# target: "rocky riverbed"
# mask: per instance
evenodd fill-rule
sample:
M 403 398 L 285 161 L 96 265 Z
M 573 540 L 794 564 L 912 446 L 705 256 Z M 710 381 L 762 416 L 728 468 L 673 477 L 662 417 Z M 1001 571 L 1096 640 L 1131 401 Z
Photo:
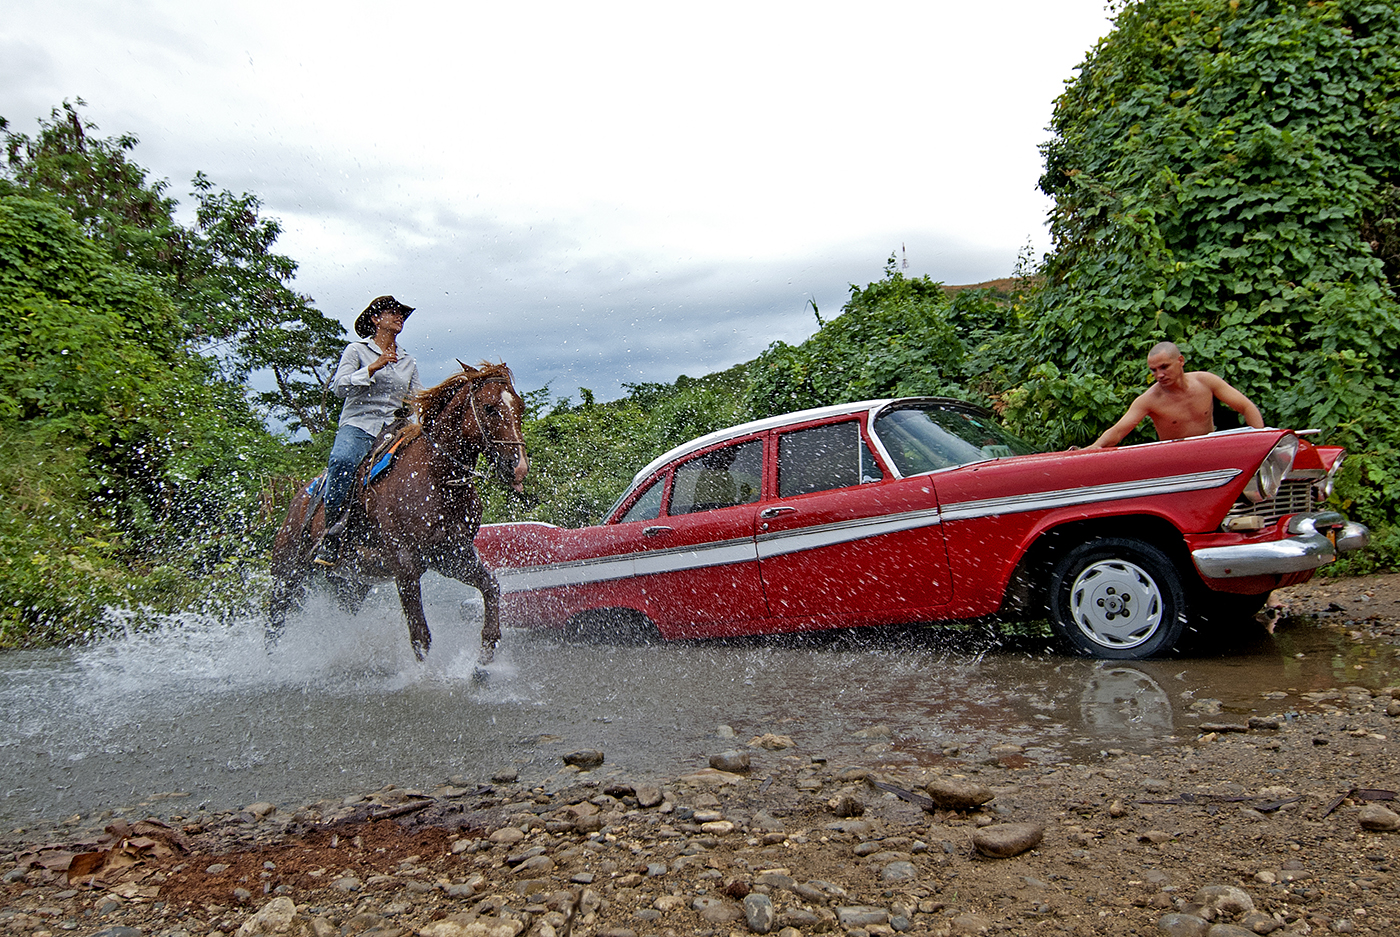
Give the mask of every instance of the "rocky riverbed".
M 682 776 L 655 777 L 642 765 L 612 765 L 603 753 L 575 752 L 549 776 L 521 778 L 511 766 L 485 766 L 424 791 L 392 787 L 300 805 L 260 803 L 232 813 L 195 812 L 175 797 L 7 834 L 0 846 L 0 926 L 17 935 L 101 934 L 105 937 L 200 937 L 271 934 L 317 937 L 557 937 L 561 935 L 918 934 L 1388 934 L 1400 931 L 1396 734 L 1400 729 L 1400 688 L 1343 687 L 1277 688 L 1261 699 L 1258 714 L 1202 711 L 1190 738 L 1147 754 L 1110 750 L 1077 762 L 1037 763 L 1009 744 L 975 760 L 950 747 L 935 764 L 891 769 L 879 760 L 888 729 L 872 728 L 868 763 L 831 763 L 778 731 L 742 736 L 718 725 L 710 763 Z M 1340 627 L 1380 641 L 1400 632 L 1400 575 L 1315 583 L 1279 594 L 1291 614 L 1278 627 Z

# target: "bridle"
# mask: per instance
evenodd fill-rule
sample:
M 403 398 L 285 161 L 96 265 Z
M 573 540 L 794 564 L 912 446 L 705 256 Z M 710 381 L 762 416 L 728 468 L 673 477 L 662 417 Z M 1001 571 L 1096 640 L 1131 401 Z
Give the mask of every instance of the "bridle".
M 469 378 L 461 392 L 466 391 L 473 418 L 485 445 L 518 448 L 517 460 L 525 451 L 524 440 L 514 441 L 490 436 L 475 395 L 482 385 L 496 383 L 513 389 L 509 378 L 499 376 L 477 378 Z M 459 487 L 471 484 L 473 479 L 489 480 L 493 475 L 488 471 L 482 471 L 475 466 L 476 458 L 468 462 L 460 457 L 449 448 L 435 440 L 425 425 L 420 434 L 429 441 L 435 450 L 444 454 L 458 468 L 464 472 L 463 477 L 443 480 L 443 484 L 450 487 Z

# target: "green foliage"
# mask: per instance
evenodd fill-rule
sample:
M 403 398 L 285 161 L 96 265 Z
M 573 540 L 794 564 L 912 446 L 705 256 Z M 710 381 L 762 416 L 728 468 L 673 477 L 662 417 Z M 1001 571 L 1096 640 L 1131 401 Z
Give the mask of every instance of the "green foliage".
M 751 366 L 750 410 L 758 417 L 855 400 L 904 395 L 952 395 L 987 403 L 999 384 L 1004 368 L 997 352 L 1003 334 L 1015 323 L 1015 309 L 994 301 L 986 291 L 963 291 L 951 297 L 940 284 L 925 277 L 908 280 L 889 258 L 884 278 L 863 288 L 851 285 L 851 296 L 839 317 L 831 320 L 799 347 L 776 341 Z
M 241 579 L 259 546 L 258 500 L 263 475 L 282 460 L 281 446 L 248 405 L 242 386 L 222 380 L 208 360 L 184 350 L 177 310 L 156 281 L 118 262 L 51 201 L 0 195 L 0 312 L 10 324 L 0 343 L 0 645 L 64 638 L 92 627 L 109 605 L 179 609 L 208 594 L 210 576 Z
M 245 380 L 250 373 L 266 369 L 274 375 L 275 389 L 257 395 L 260 403 L 292 428 L 319 433 L 332 426 L 334 416 L 327 386 L 345 341 L 341 324 L 316 310 L 309 299 L 290 288 L 298 264 L 272 250 L 281 232 L 280 222 L 260 216 L 261 202 L 255 195 L 218 191 L 202 172 L 192 180 L 197 213 L 193 227 L 183 226 L 173 217 L 177 202 L 167 195 L 169 183 L 147 180 L 147 171 L 128 158 L 139 141 L 131 133 L 107 139 L 94 135 L 97 126 L 81 117 L 82 99 L 53 110 L 34 137 L 10 131 L 2 118 L 7 160 L 0 190 L 53 201 L 114 259 L 154 279 L 176 308 L 179 318 L 167 328 L 168 338 L 215 357 L 233 380 Z
M 1400 347 L 1400 305 L 1397 301 L 1396 191 L 1400 181 L 1400 6 L 1366 0 L 1239 2 L 1232 0 L 1138 0 L 1121 8 L 1113 32 L 1099 43 L 1056 103 L 1041 187 L 1057 201 L 1051 217 L 1054 249 L 1044 265 L 1045 286 L 1027 306 L 1027 328 L 1008 346 L 1019 367 L 1001 401 L 1018 432 L 1054 447 L 1089 441 L 1117 417 L 1147 381 L 1141 359 L 1150 345 L 1165 338 L 1183 344 L 1190 367 L 1218 372 L 1257 403 L 1272 425 L 1321 428 L 1325 440 L 1349 446 L 1357 465 L 1340 494 L 1362 520 L 1377 526 L 1397 521 L 1396 347 Z

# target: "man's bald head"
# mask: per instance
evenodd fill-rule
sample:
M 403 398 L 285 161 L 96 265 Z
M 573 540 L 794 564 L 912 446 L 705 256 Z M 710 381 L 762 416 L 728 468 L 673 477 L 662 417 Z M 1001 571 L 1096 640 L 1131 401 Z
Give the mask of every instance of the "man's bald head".
M 1151 348 L 1148 353 L 1149 358 L 1164 354 L 1174 358 L 1183 355 L 1179 348 L 1175 343 L 1168 341 L 1164 341 L 1158 343 Z

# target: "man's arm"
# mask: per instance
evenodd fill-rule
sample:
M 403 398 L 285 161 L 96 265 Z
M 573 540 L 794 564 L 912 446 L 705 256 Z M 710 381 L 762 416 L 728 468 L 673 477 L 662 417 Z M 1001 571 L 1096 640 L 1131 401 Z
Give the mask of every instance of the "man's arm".
M 1206 381 L 1215 397 L 1227 406 L 1241 414 L 1248 425 L 1254 428 L 1263 428 L 1265 424 L 1260 411 L 1247 397 L 1223 379 L 1209 372 L 1205 372 Z
M 1144 419 L 1149 415 L 1149 407 L 1145 399 L 1146 393 L 1136 398 L 1127 411 L 1124 416 L 1103 433 L 1096 441 L 1085 448 L 1090 449 L 1110 448 L 1116 446 L 1124 438 Z

